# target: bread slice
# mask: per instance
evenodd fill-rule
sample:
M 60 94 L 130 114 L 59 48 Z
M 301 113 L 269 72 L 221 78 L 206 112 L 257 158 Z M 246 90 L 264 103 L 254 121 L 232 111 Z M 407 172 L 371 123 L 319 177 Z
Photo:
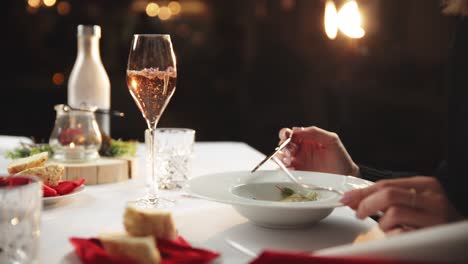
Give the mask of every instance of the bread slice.
M 133 261 L 139 264 L 156 264 L 160 263 L 161 259 L 159 251 L 157 250 L 154 238 L 151 236 L 134 237 L 127 234 L 113 233 L 104 233 L 98 237 L 107 253 L 114 256 L 123 257 Z
M 355 239 L 353 242 L 353 244 L 371 241 L 373 240 L 377 240 L 384 239 L 386 236 L 384 232 L 380 229 L 378 225 L 376 225 L 368 231 L 364 233 L 359 234 Z
M 9 165 L 7 169 L 10 174 L 15 174 L 21 171 L 23 171 L 29 168 L 39 167 L 44 166 L 44 165 L 48 158 L 48 152 L 42 152 L 28 157 L 16 159 Z
M 171 240 L 175 240 L 177 237 L 177 233 L 171 212 L 159 209 L 150 209 L 138 208 L 134 206 L 130 205 L 126 209 L 124 215 L 124 224 L 126 231 L 130 234 L 134 236 L 146 236 L 150 235 L 156 238 L 159 238 Z
M 20 172 L 15 175 L 20 176 L 35 176 L 40 177 L 44 184 L 45 184 L 52 187 L 56 186 L 59 182 L 64 174 L 64 167 L 60 165 L 51 164 L 44 167 L 36 167 L 27 169 Z

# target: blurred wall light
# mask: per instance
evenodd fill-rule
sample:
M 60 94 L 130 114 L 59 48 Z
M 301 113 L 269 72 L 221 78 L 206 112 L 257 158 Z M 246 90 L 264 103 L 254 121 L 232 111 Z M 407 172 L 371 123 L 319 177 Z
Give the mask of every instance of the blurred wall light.
M 65 1 L 64 1 L 57 3 L 57 11 L 60 15 L 64 16 L 69 14 L 71 10 L 71 6 L 69 2 Z
M 33 8 L 37 8 L 40 7 L 41 3 L 41 0 L 28 0 L 27 2 L 29 6 Z
M 53 84 L 54 84 L 58 86 L 62 85 L 64 82 L 64 78 L 65 80 L 64 74 L 60 73 L 54 73 L 52 77 L 52 80 Z
M 145 12 L 147 16 L 154 17 L 158 17 L 163 21 L 168 20 L 173 16 L 180 15 L 183 11 L 184 15 L 199 15 L 207 12 L 206 4 L 199 0 L 186 0 L 181 2 L 179 1 L 161 2 L 157 3 L 156 1 L 152 2 L 145 0 L 133 0 L 130 6 L 131 11 L 136 13 Z
M 336 38 L 338 30 L 338 17 L 336 7 L 333 1 L 327 1 L 325 7 L 324 23 L 326 36 L 327 35 L 332 40 Z
M 178 15 L 181 11 L 181 6 L 179 2 L 175 1 L 171 1 L 168 5 L 168 7 L 170 10 L 172 15 Z
M 158 4 L 153 2 L 149 2 L 151 3 L 148 3 L 145 10 L 147 15 L 151 17 L 157 17 L 160 12 L 160 8 Z
M 52 7 L 54 4 L 55 6 L 56 0 L 43 0 L 44 5 L 48 7 Z
M 162 20 L 166 20 L 170 19 L 172 14 L 170 9 L 168 8 L 170 7 L 166 7 L 164 6 L 160 8 L 159 13 L 159 18 Z
M 324 26 L 326 35 L 331 39 L 335 39 L 339 30 L 347 36 L 351 38 L 361 38 L 365 35 L 365 31 L 361 26 L 361 16 L 358 5 L 356 1 L 352 0 L 345 3 L 337 13 L 336 5 L 331 1 L 327 1 L 325 7 Z
M 293 10 L 296 4 L 296 1 L 294 0 L 281 0 L 281 5 L 282 9 L 286 11 L 290 11 Z

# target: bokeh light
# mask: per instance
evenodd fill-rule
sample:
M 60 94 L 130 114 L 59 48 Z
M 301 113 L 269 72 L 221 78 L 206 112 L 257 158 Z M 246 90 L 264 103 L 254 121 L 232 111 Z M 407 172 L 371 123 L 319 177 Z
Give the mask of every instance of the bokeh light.
M 181 6 L 179 2 L 175 1 L 171 1 L 168 5 L 168 6 L 170 10 L 172 15 L 176 15 L 180 13 L 181 9 Z
M 351 38 L 362 38 L 365 34 L 365 30 L 361 27 L 362 21 L 361 23 L 362 18 L 356 1 L 353 0 L 346 2 L 338 12 L 333 1 L 327 0 L 325 7 L 325 13 L 324 20 L 325 32 L 328 37 L 332 40 L 336 38 L 338 30 L 342 32 L 347 36 Z
M 326 2 L 324 19 L 325 32 L 328 37 L 329 38 L 333 40 L 337 37 L 338 29 L 338 15 L 336 7 L 333 1 L 328 1 Z
M 41 4 L 41 0 L 28 0 L 27 2 L 30 7 L 34 8 L 38 8 Z
M 170 7 L 161 7 L 159 11 L 159 18 L 162 20 L 166 20 L 170 19 L 170 18 L 172 14 L 170 9 L 168 8 Z
M 295 5 L 296 5 L 296 1 L 294 0 L 281 0 L 281 6 L 283 10 L 288 11 L 292 11 L 290 10 L 294 9 Z
M 48 7 L 52 7 L 54 4 L 55 6 L 56 0 L 43 0 L 44 5 Z
M 365 35 L 365 31 L 361 26 L 362 20 L 358 5 L 356 1 L 352 0 L 353 1 L 346 2 L 343 6 L 338 13 L 338 25 L 340 30 L 346 35 L 351 38 L 361 38 Z
M 150 2 L 146 7 L 146 14 L 151 17 L 153 17 L 157 16 L 160 12 L 160 10 L 159 5 L 153 2 Z
M 71 10 L 71 6 L 69 2 L 65 1 L 61 1 L 63 2 L 59 2 L 57 6 L 57 10 L 58 14 L 62 15 L 63 16 L 68 15 Z
M 59 86 L 63 84 L 64 82 L 64 78 L 65 80 L 64 74 L 60 73 L 54 73 L 52 77 L 52 81 L 55 85 Z

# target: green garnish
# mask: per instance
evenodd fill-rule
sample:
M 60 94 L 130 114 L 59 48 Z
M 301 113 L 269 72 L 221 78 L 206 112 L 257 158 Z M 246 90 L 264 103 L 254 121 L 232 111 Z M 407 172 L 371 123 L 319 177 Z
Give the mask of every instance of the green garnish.
M 101 155 L 109 157 L 130 156 L 135 156 L 137 151 L 138 146 L 138 142 L 136 141 L 124 141 L 120 139 L 116 140 L 111 138 L 110 142 L 110 146 L 106 149 L 108 150 L 103 151 Z
M 99 152 L 101 156 L 108 157 L 115 157 L 128 156 L 132 157 L 136 155 L 137 150 L 138 146 L 138 142 L 133 140 L 125 141 L 121 139 L 108 139 L 104 144 L 104 141 Z M 48 152 L 50 157 L 53 155 L 53 151 L 49 144 L 24 143 L 20 143 L 20 147 L 15 148 L 12 150 L 6 152 L 5 157 L 11 159 L 15 159 L 27 157 L 43 152 Z
M 281 196 L 284 198 L 286 198 L 294 194 L 295 192 L 295 191 L 287 187 L 284 187 L 276 186 L 281 192 Z
M 24 143 L 20 143 L 20 147 L 14 148 L 13 150 L 9 151 L 6 152 L 5 157 L 11 159 L 15 159 L 27 157 L 43 152 L 48 152 L 50 156 L 53 154 L 52 148 L 48 144 Z

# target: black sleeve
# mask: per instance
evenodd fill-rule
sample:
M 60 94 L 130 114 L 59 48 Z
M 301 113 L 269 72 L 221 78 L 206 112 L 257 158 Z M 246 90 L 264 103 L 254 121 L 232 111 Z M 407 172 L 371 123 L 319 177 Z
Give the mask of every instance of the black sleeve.
M 398 171 L 382 170 L 373 168 L 363 165 L 359 165 L 360 173 L 361 177 L 364 179 L 375 182 L 376 181 L 384 179 L 392 179 L 406 177 L 420 175 L 419 173 L 413 172 L 404 172 Z
M 457 208 L 459 212 L 465 216 L 468 216 L 468 193 L 467 189 L 468 181 L 468 93 L 468 17 L 462 17 L 459 21 L 452 46 L 448 64 L 449 109 L 449 136 L 448 140 L 449 144 L 448 151 L 448 172 L 446 177 L 442 178 L 442 183 L 449 198 Z

